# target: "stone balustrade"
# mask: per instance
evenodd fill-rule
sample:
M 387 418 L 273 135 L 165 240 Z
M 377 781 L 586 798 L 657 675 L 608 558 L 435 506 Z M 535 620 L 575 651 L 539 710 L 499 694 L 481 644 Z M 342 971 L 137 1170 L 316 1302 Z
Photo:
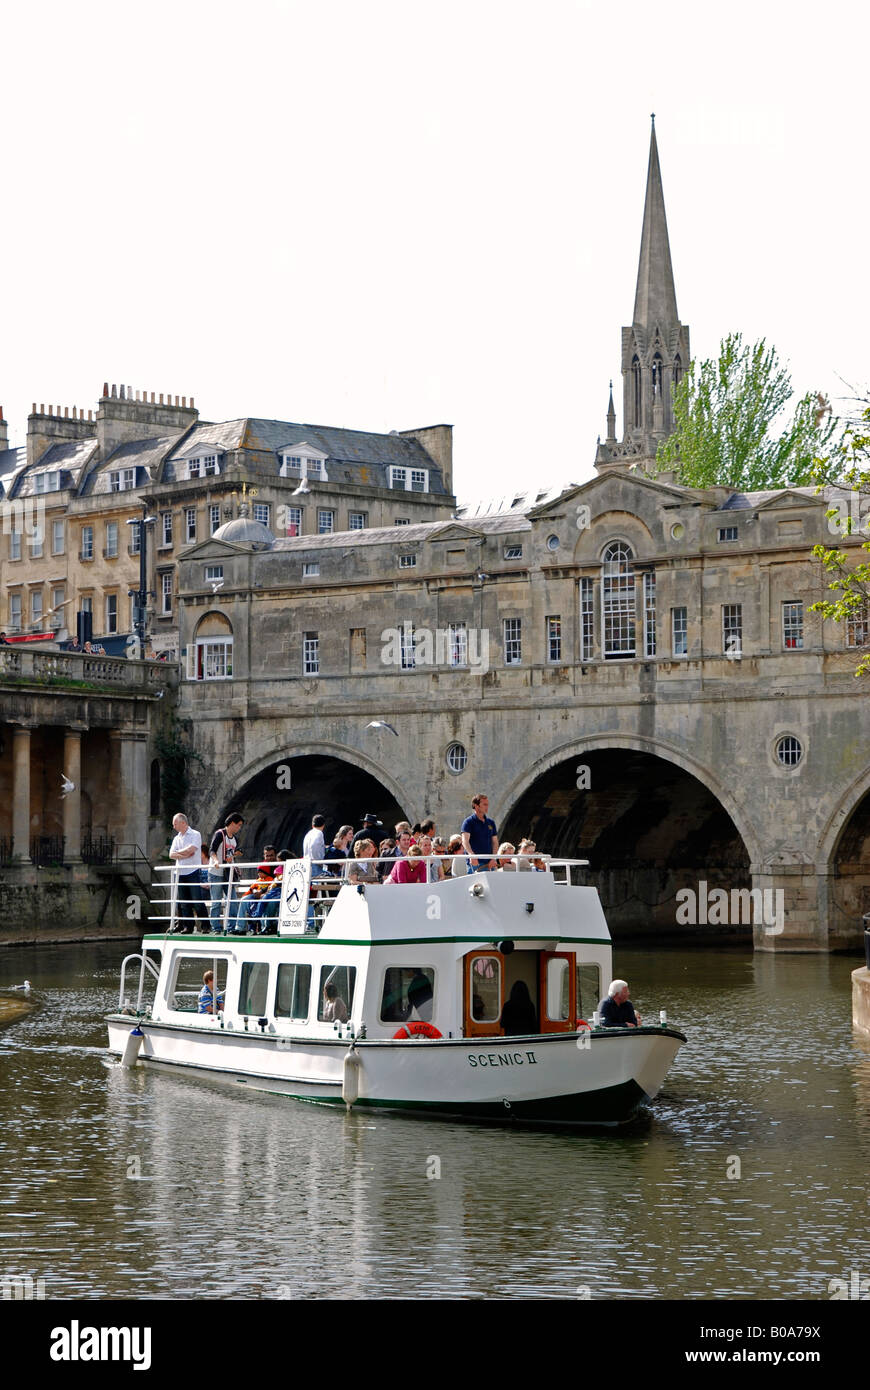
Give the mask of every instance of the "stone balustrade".
M 98 686 L 143 687 L 156 691 L 177 685 L 177 667 L 173 664 L 147 660 L 131 660 L 123 657 L 101 656 L 76 652 L 60 652 L 41 649 L 33 650 L 13 646 L 0 648 L 0 684 L 6 678 L 24 682 L 31 680 L 39 684 L 54 680 L 91 683 Z

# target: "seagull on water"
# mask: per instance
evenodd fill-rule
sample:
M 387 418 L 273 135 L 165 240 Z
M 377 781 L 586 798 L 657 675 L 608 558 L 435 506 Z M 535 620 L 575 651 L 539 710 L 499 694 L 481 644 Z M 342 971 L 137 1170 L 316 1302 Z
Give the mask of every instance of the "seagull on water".
M 398 737 L 398 731 L 388 722 L 380 720 L 376 720 L 370 722 L 366 727 L 366 729 L 386 729 Z
M 25 980 L 23 984 L 4 987 L 10 991 L 20 991 L 26 994 L 30 994 L 32 989 L 31 981 Z

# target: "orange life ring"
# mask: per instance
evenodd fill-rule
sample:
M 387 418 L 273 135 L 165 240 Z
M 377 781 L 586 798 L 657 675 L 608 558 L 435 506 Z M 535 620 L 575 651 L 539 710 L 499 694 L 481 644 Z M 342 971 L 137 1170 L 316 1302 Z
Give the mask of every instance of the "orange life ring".
M 591 1027 L 583 1018 L 578 1018 L 576 1022 L 576 1030 L 585 1029 L 589 1029 L 591 1032 Z
M 444 1035 L 430 1023 L 422 1021 L 413 1021 L 404 1025 L 393 1035 L 393 1039 L 407 1039 L 413 1037 L 423 1037 L 431 1039 L 440 1039 Z

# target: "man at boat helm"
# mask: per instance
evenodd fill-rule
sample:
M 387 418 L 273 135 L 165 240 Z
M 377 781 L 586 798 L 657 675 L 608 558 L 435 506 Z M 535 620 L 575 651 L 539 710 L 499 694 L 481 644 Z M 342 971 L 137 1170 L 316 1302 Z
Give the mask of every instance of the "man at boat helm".
M 607 997 L 601 1001 L 599 1008 L 601 1022 L 604 1027 L 640 1026 L 642 1019 L 635 1011 L 629 999 L 629 986 L 625 980 L 615 980 L 610 983 Z

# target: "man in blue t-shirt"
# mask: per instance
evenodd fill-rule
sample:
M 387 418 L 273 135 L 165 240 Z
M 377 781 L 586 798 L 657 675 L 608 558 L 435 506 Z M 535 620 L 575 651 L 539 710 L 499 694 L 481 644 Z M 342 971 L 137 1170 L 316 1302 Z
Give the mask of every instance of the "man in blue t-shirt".
M 608 996 L 600 1003 L 599 1010 L 602 1026 L 607 1027 L 623 1027 L 640 1026 L 641 1020 L 629 999 L 629 985 L 623 980 L 614 980 L 609 987 Z
M 489 798 L 482 794 L 477 794 L 472 800 L 473 813 L 463 821 L 461 829 L 462 841 L 472 872 L 487 871 L 490 867 L 493 856 L 498 847 L 498 836 L 495 822 L 487 816 Z

